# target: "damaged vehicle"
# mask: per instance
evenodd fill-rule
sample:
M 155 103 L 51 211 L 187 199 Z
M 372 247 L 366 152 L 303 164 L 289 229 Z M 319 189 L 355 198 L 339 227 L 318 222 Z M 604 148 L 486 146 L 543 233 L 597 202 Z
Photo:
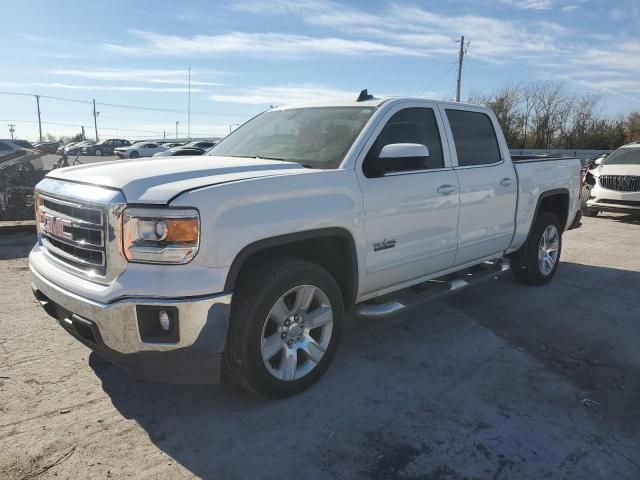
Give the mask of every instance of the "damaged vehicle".
M 640 214 L 640 142 L 633 142 L 621 147 L 609 155 L 596 159 L 592 167 L 586 172 L 582 194 L 582 211 L 585 216 L 594 217 L 602 211 L 636 214 Z

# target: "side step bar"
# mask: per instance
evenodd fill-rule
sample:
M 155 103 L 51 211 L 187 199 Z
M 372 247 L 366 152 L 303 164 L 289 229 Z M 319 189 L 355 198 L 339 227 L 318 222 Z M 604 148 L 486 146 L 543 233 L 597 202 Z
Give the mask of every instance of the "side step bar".
M 507 259 L 498 259 L 485 262 L 449 275 L 427 281 L 365 302 L 357 306 L 357 314 L 362 317 L 384 317 L 395 313 L 409 307 L 420 304 L 426 301 L 443 296 L 494 277 L 511 269 Z

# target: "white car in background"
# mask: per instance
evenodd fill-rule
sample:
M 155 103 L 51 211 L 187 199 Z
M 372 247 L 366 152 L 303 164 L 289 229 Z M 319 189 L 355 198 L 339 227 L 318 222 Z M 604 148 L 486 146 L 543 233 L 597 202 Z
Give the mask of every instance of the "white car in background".
M 154 156 L 158 157 L 173 156 L 175 152 L 181 149 L 188 148 L 194 148 L 198 149 L 207 150 L 214 146 L 219 142 L 214 141 L 210 141 L 195 141 L 185 144 L 183 144 L 169 148 L 166 150 L 155 154 Z
M 150 157 L 157 153 L 164 151 L 166 148 L 158 143 L 150 142 L 137 142 L 129 146 L 114 149 L 114 154 L 120 158 L 131 158 Z
M 596 167 L 588 172 L 586 182 L 591 185 L 590 192 L 590 198 L 586 200 L 586 209 L 582 212 L 587 216 L 595 216 L 601 211 L 609 211 L 640 214 L 640 142 L 635 142 L 623 146 L 604 159 L 596 160 Z

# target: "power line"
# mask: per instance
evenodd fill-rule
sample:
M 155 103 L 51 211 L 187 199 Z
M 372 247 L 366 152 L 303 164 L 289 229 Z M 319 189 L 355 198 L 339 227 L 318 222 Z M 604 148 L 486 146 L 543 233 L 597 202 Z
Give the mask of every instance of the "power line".
M 101 127 L 102 130 L 108 130 L 128 132 L 147 133 L 157 134 L 162 132 L 156 131 L 139 130 L 133 129 L 128 129 L 116 127 Z M 72 124 L 51 122 L 47 122 L 43 121 L 42 124 L 58 126 L 76 127 L 79 128 L 83 127 L 85 125 L 77 124 Z M 20 123 L 38 123 L 37 121 L 29 120 L 0 120 L 1 121 L 8 121 Z M 92 127 L 85 127 L 90 129 Z
M 449 68 L 443 71 L 443 73 L 438 77 L 417 96 L 421 96 L 426 93 L 434 86 L 438 83 L 448 74 L 452 71 L 456 64 L 456 62 L 451 62 Z
M 117 108 L 122 108 L 147 111 L 174 113 L 189 113 L 187 110 L 183 110 L 133 105 L 111 103 L 99 102 L 94 102 L 98 105 Z M 94 101 L 86 100 L 81 100 L 62 97 L 43 95 L 28 93 L 18 92 L 0 91 L 0 94 L 4 95 L 25 96 L 39 96 L 39 97 L 53 100 L 71 102 L 91 105 Z M 190 111 L 191 114 L 219 116 L 239 116 L 246 117 L 247 115 L 243 114 L 228 112 Z

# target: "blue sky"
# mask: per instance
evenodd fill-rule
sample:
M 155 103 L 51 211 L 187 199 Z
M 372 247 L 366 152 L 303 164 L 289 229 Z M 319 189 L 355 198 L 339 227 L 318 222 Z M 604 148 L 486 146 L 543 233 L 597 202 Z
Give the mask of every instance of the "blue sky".
M 446 99 L 454 97 L 457 39 L 462 33 L 471 42 L 464 66 L 463 95 L 491 91 L 509 82 L 552 79 L 563 80 L 571 91 L 600 93 L 604 96 L 603 110 L 611 116 L 640 109 L 640 2 L 636 0 L 499 0 L 373 1 L 336 2 L 323 0 L 153 1 L 21 1 L 3 3 L 4 22 L 0 34 L 3 67 L 0 74 L 0 91 L 24 93 L 98 102 L 100 137 L 138 137 L 162 134 L 175 135 L 175 121 L 179 121 L 179 134 L 186 134 L 187 116 L 186 70 L 192 68 L 191 131 L 194 136 L 217 135 L 271 105 L 329 96 L 354 96 L 364 87 L 377 95 L 404 95 Z M 41 98 L 43 131 L 59 135 L 77 133 L 78 127 L 52 124 L 85 125 L 90 136 L 93 122 L 91 104 Z M 14 122 L 19 137 L 36 140 L 37 130 L 34 97 L 0 95 L 0 137 L 8 136 L 7 123 Z M 104 104 L 152 107 L 159 111 L 121 108 Z

